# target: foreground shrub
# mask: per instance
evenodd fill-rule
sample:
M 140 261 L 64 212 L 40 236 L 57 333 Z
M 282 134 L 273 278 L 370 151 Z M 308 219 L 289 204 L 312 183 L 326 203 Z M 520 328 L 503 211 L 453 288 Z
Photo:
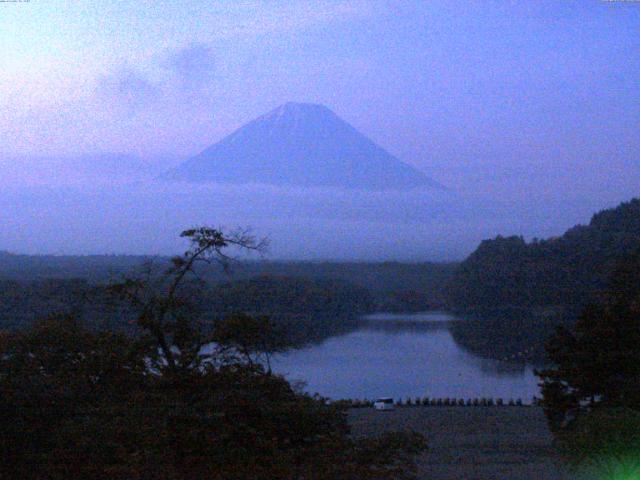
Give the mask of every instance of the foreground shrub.
M 225 249 L 232 246 L 259 251 L 263 245 L 243 230 L 229 236 L 218 230 L 204 227 L 183 232 L 191 247 L 181 256 L 173 258 L 168 271 L 125 280 L 110 289 L 113 294 L 127 301 L 137 317 L 138 335 L 132 338 L 107 332 L 95 334 L 70 318 L 54 318 L 26 332 L 0 336 L 0 478 L 63 480 L 72 479 L 147 480 L 320 479 L 400 479 L 413 477 L 413 456 L 425 448 L 424 439 L 416 434 L 396 434 L 379 438 L 356 440 L 350 438 L 344 405 L 330 405 L 321 398 L 302 394 L 269 369 L 269 355 L 281 347 L 268 319 L 256 319 L 239 314 L 222 323 L 209 335 L 194 319 L 189 299 L 193 285 L 185 286 L 186 278 L 196 277 L 193 268 L 197 262 L 226 261 Z
M 601 408 L 576 418 L 569 426 L 556 434 L 559 446 L 566 459 L 577 468 L 590 470 L 600 478 L 608 479 L 627 478 L 637 478 L 640 474 L 640 412 L 627 408 Z
M 146 348 L 126 338 L 106 333 L 93 334 L 69 319 L 55 319 L 42 324 L 32 331 L 3 338 L 0 357 L 0 414 L 3 428 L 0 432 L 1 478 L 46 479 L 92 478 L 97 479 L 285 479 L 298 478 L 321 479 L 381 479 L 412 478 L 413 457 L 424 448 L 424 438 L 415 434 L 396 434 L 378 438 L 359 440 L 350 439 L 344 405 L 329 405 L 324 401 L 295 391 L 284 378 L 267 373 L 262 367 L 247 363 L 234 363 L 177 372 L 154 373 L 145 368 Z

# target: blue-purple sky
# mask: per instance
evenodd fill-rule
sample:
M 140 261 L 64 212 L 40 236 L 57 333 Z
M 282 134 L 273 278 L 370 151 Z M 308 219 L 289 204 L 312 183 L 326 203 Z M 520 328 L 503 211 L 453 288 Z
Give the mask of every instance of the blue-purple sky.
M 137 155 L 161 167 L 194 154 L 255 117 L 287 101 L 323 103 L 403 161 L 412 164 L 461 195 L 475 195 L 480 217 L 497 201 L 503 203 L 498 216 L 512 216 L 499 233 L 556 234 L 576 222 L 588 220 L 588 213 L 640 193 L 640 2 L 582 0 L 336 1 L 64 1 L 32 0 L 27 3 L 0 3 L 0 155 L 0 173 L 6 177 L 24 165 L 20 178 L 26 181 L 39 170 L 23 158 L 115 152 Z M 531 203 L 532 217 L 524 217 Z

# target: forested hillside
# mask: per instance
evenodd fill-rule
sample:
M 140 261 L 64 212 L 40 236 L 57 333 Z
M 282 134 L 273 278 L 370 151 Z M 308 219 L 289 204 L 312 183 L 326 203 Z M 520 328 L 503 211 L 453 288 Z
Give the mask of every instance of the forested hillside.
M 460 265 L 454 276 L 450 290 L 450 302 L 456 309 L 478 311 L 500 307 L 537 307 L 560 306 L 578 309 L 603 291 L 615 266 L 623 256 L 630 254 L 640 247 L 640 199 L 634 199 L 615 208 L 596 213 L 587 226 L 576 226 L 560 237 L 526 243 L 522 237 L 498 237 L 493 240 L 486 240 Z
M 372 295 L 376 310 L 391 311 L 419 311 L 442 308 L 446 301 L 446 286 L 455 271 L 456 264 L 379 262 L 241 261 L 233 263 L 228 271 L 224 271 L 218 264 L 198 268 L 198 275 L 210 283 L 225 283 L 250 279 L 261 276 L 285 277 L 344 282 L 367 289 Z M 71 280 L 83 280 L 93 285 L 105 284 L 133 271 L 151 260 L 157 268 L 166 268 L 169 264 L 169 257 L 100 255 L 86 256 L 38 256 L 22 255 L 0 252 L 0 280 L 27 282 L 58 279 Z
M 261 276 L 251 279 L 220 284 L 207 284 L 190 289 L 183 301 L 188 302 L 189 314 L 206 330 L 210 330 L 216 321 L 236 312 L 269 317 L 293 346 L 325 338 L 333 334 L 354 328 L 358 316 L 373 311 L 374 304 L 367 290 L 340 281 L 310 280 L 298 278 Z M 83 280 L 50 279 L 26 282 L 0 281 L 0 330 L 15 331 L 30 327 L 38 321 L 53 315 L 72 315 L 95 330 L 122 331 L 136 334 L 133 315 L 129 308 L 109 292 L 107 285 L 93 285 Z
M 495 358 L 541 361 L 546 358 L 544 343 L 557 326 L 572 324 L 586 305 L 599 299 L 609 286 L 613 270 L 640 249 L 640 199 L 634 199 L 617 207 L 595 214 L 588 225 L 574 227 L 560 237 L 526 243 L 522 237 L 501 237 L 483 242 L 458 268 L 449 287 L 450 307 L 468 316 L 467 320 L 456 324 L 452 331 L 457 341 L 476 353 Z
M 103 283 L 118 275 L 125 274 L 148 260 L 152 257 L 127 255 L 89 255 L 85 256 L 49 255 L 30 255 L 16 254 L 0 250 L 0 280 L 30 281 L 48 279 L 80 279 L 95 283 Z
M 374 311 L 374 303 L 371 296 L 367 290 L 341 281 L 323 280 L 313 280 L 289 277 L 260 276 L 250 279 L 212 286 L 207 297 L 206 306 L 218 320 L 235 313 L 242 312 L 256 317 L 267 316 L 271 321 L 287 338 L 286 343 L 296 346 L 323 339 L 329 336 L 354 329 L 360 315 Z
M 323 313 L 334 315 L 360 313 L 366 313 L 372 310 L 373 304 L 370 296 L 366 290 L 340 281 L 314 280 L 286 277 L 261 276 L 251 279 L 218 285 L 211 289 L 209 301 L 212 309 L 222 315 L 239 311 L 254 315 L 296 314 L 304 312 Z

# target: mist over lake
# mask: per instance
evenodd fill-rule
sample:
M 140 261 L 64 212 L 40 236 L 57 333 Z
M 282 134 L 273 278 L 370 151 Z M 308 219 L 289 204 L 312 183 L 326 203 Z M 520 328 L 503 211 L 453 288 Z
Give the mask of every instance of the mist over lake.
M 494 236 L 495 232 L 523 234 L 528 237 L 559 234 L 568 227 L 589 218 L 591 203 L 603 203 L 595 198 L 584 204 L 559 205 L 552 222 L 547 222 L 548 205 L 528 205 L 496 200 L 493 195 L 468 192 L 412 190 L 408 192 L 348 190 L 336 188 L 288 188 L 265 185 L 229 185 L 176 183 L 159 181 L 116 182 L 103 179 L 92 183 L 34 184 L 15 183 L 0 178 L 0 222 L 0 247 L 18 253 L 73 254 L 173 254 L 181 249 L 178 233 L 191 226 L 203 224 L 228 227 L 250 226 L 256 234 L 271 239 L 267 257 L 275 259 L 309 259 L 445 261 L 462 259 L 483 239 Z

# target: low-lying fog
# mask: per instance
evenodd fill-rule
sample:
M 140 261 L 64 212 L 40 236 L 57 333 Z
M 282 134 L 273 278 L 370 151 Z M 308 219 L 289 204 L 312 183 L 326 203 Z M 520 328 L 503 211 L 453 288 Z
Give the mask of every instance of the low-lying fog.
M 181 229 L 200 224 L 228 227 L 251 226 L 256 234 L 270 238 L 269 259 L 459 260 L 473 250 L 482 239 L 502 235 L 523 235 L 527 238 L 557 235 L 577 223 L 587 223 L 593 212 L 631 198 L 635 193 L 633 178 L 621 178 L 607 185 L 588 184 L 588 175 L 581 179 L 581 188 L 559 188 L 557 178 L 552 189 L 541 177 L 510 182 L 479 176 L 475 182 L 470 171 L 467 183 L 460 181 L 447 191 L 417 190 L 407 192 L 285 188 L 262 185 L 229 185 L 172 183 L 154 179 L 150 172 L 163 171 L 151 162 L 125 168 L 117 164 L 105 167 L 81 170 L 79 163 L 59 159 L 55 161 L 0 161 L 0 249 L 18 253 L 87 254 L 115 253 L 172 254 L 184 248 L 178 236 Z

